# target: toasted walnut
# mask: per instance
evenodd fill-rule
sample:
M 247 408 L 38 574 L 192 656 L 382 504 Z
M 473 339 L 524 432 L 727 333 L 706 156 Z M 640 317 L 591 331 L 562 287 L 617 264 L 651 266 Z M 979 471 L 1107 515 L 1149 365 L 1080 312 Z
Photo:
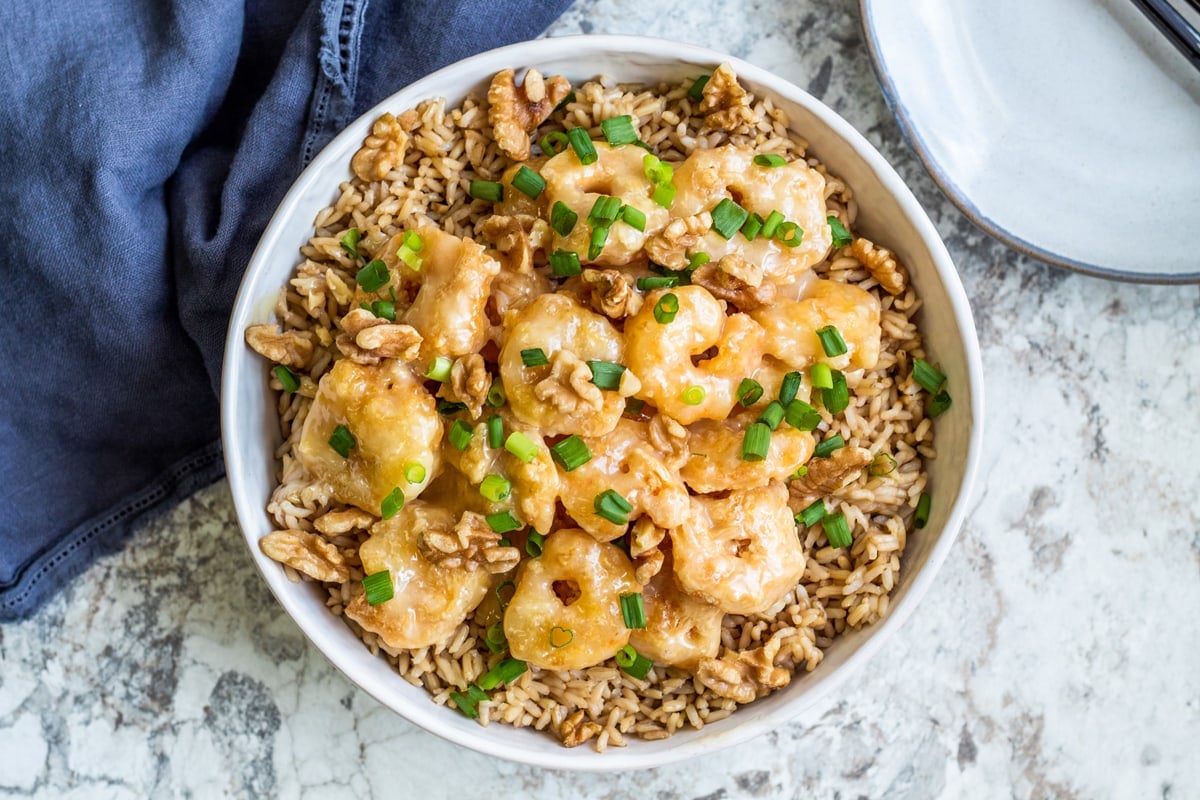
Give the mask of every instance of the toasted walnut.
M 635 291 L 634 284 L 628 277 L 616 270 L 609 270 L 584 269 L 580 279 L 587 290 L 583 299 L 592 309 L 612 319 L 618 319 L 635 314 L 642 307 L 643 297 Z
M 689 434 L 688 429 L 680 423 L 667 415 L 658 413 L 650 421 L 648 427 L 648 437 L 650 442 L 664 457 L 664 463 L 673 468 L 678 468 L 688 460 L 689 450 L 688 446 Z
M 318 535 L 295 529 L 288 529 L 270 533 L 259 540 L 260 550 L 269 557 L 319 581 L 341 583 L 349 580 L 349 570 L 341 554 L 335 546 Z
M 630 554 L 633 558 L 637 558 L 649 552 L 656 551 L 664 540 L 668 530 L 658 526 L 646 515 L 636 520 L 631 531 L 630 540 Z
M 297 369 L 307 369 L 314 350 L 313 334 L 308 331 L 281 331 L 280 326 L 269 324 L 250 325 L 245 332 L 245 340 L 250 347 L 264 357 L 273 362 Z
M 347 313 L 340 322 L 343 331 L 337 338 L 337 344 L 342 353 L 356 363 L 367 365 L 378 364 L 383 358 L 395 358 L 408 361 L 417 357 L 422 340 L 421 335 L 410 325 L 390 323 L 384 318 L 378 317 L 366 309 L 358 308 Z
M 426 529 L 418 536 L 418 547 L 422 555 L 431 562 L 450 568 L 458 568 L 473 564 L 481 565 L 491 574 L 503 573 L 515 567 L 520 559 L 519 551 L 514 547 L 500 545 L 501 535 L 492 530 L 482 514 L 466 511 L 452 530 L 447 531 L 432 527 Z
M 352 158 L 351 165 L 353 172 L 363 181 L 375 181 L 384 179 L 391 171 L 403 163 L 409 139 L 404 123 L 404 116 L 398 120 L 392 113 L 385 113 L 376 120 L 369 135 L 364 140 L 362 146 Z
M 712 226 L 711 214 L 706 212 L 689 217 L 672 220 L 662 231 L 646 240 L 645 249 L 649 259 L 653 262 L 672 269 L 683 269 L 688 263 L 687 251 L 697 245 L 702 237 Z
M 802 477 L 790 483 L 791 500 L 790 505 L 794 510 L 801 510 L 816 500 L 831 494 L 839 489 L 856 476 L 872 461 L 873 456 L 868 450 L 858 447 L 844 447 L 834 451 L 828 458 L 812 458 L 807 463 L 807 473 Z
M 696 675 L 700 682 L 720 696 L 731 699 L 740 704 L 748 703 L 788 684 L 792 674 L 786 669 L 774 665 L 782 640 L 776 635 L 766 642 L 761 648 L 733 653 L 728 651 L 720 658 L 702 658 Z
M 639 583 L 645 585 L 656 575 L 661 571 L 665 558 L 664 553 L 660 550 L 655 549 L 649 551 L 634 559 L 635 576 Z
M 581 709 L 576 711 L 566 718 L 556 730 L 565 747 L 575 747 L 588 741 L 601 732 L 602 728 L 599 724 L 593 721 L 584 721 L 585 710 Z
M 496 74 L 491 83 L 488 93 L 488 119 L 494 130 L 494 137 L 501 150 L 510 157 L 517 160 L 529 159 L 531 143 L 529 135 L 546 119 L 557 105 L 569 94 L 571 87 L 567 79 L 561 76 L 555 76 L 546 81 L 537 70 L 531 69 L 527 71 L 521 88 L 516 86 L 514 69 L 506 69 Z
M 909 278 L 907 270 L 889 250 L 877 246 L 866 238 L 858 237 L 852 242 L 851 249 L 854 257 L 867 268 L 871 275 L 885 291 L 894 296 L 903 293 L 907 286 Z
M 450 381 L 442 384 L 440 395 L 449 400 L 464 403 L 472 417 L 479 417 L 491 385 L 491 376 L 481 355 L 477 354 L 469 354 L 455 360 L 451 368 Z
M 512 272 L 523 274 L 533 272 L 533 252 L 535 248 L 531 240 L 531 233 L 537 227 L 537 223 L 544 222 L 535 217 L 524 215 L 507 216 L 499 215 L 487 218 L 481 225 L 481 231 L 504 258 L 500 260 L 502 265 Z
M 751 311 L 774 303 L 776 290 L 774 283 L 763 283 L 761 268 L 755 267 L 737 254 L 728 254 L 715 263 L 709 262 L 698 267 L 691 275 L 691 282 L 708 290 L 713 296 L 726 301 L 742 311 Z
M 705 115 L 705 123 L 707 127 L 718 130 L 732 130 L 742 123 L 751 123 L 755 118 L 750 106 L 750 98 L 748 93 L 741 87 L 731 66 L 727 63 L 723 63 L 714 71 L 709 80 L 704 86 L 699 111 Z
M 560 411 L 570 413 L 583 406 L 592 410 L 600 410 L 603 406 L 603 396 L 600 389 L 593 383 L 591 370 L 585 362 L 569 351 L 561 350 L 555 352 L 550 358 L 550 374 L 534 386 L 534 394 L 537 399 L 551 404 Z
M 327 536 L 335 536 L 345 534 L 355 530 L 367 530 L 376 518 L 367 512 L 357 508 L 350 507 L 343 510 L 328 512 L 315 520 L 314 525 L 318 531 Z

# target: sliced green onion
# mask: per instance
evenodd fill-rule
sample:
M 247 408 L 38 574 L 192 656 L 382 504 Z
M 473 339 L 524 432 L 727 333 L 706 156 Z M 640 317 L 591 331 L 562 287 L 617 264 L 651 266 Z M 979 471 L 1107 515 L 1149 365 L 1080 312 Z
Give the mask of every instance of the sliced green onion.
M 595 513 L 615 525 L 624 525 L 628 523 L 628 516 L 632 511 L 632 506 L 624 497 L 614 490 L 608 489 L 594 497 L 594 504 Z
M 586 129 L 577 127 L 566 132 L 568 140 L 578 159 L 582 165 L 588 165 L 596 162 L 598 158 L 594 145 Z
M 345 425 L 337 425 L 333 431 L 328 441 L 329 445 L 343 458 L 348 458 L 351 450 L 355 448 L 357 444 L 356 439 Z
M 754 155 L 753 163 L 758 166 L 766 168 L 773 168 L 785 165 L 787 162 L 781 155 L 767 153 Z
M 763 238 L 770 239 L 774 237 L 780 226 L 785 220 L 784 215 L 777 210 L 772 210 L 763 223 L 762 227 L 759 232 Z
M 486 515 L 485 518 L 489 526 L 495 533 L 502 534 L 517 530 L 524 527 L 511 512 L 506 510 L 502 512 Z
M 343 236 L 340 240 L 340 245 L 352 258 L 357 259 L 362 258 L 357 248 L 362 236 L 361 231 L 356 228 L 350 228 Z
M 479 490 L 480 494 L 491 502 L 500 502 L 508 498 L 511 493 L 511 483 L 501 475 L 491 474 L 484 478 L 480 485 Z
M 706 393 L 703 387 L 696 385 L 691 385 L 684 390 L 681 394 L 681 399 L 684 404 L 693 406 L 700 405 L 706 397 Z
M 571 91 L 552 111 L 551 113 L 555 113 L 566 108 L 571 103 L 576 102 L 576 95 L 574 91 Z
M 749 216 L 749 212 L 730 198 L 723 198 L 713 209 L 711 213 L 713 230 L 726 240 L 731 239 L 741 228 Z
M 570 644 L 574 639 L 575 635 L 575 631 L 570 628 L 559 626 L 553 626 L 548 633 L 548 642 L 551 647 L 555 649 L 560 649 Z
M 585 442 L 577 435 L 573 434 L 550 447 L 553 459 L 566 471 L 570 472 L 591 460 L 591 454 Z
M 390 280 L 390 273 L 385 264 L 382 260 L 374 259 L 356 273 L 356 281 L 361 289 L 365 292 L 374 292 L 386 285 Z
M 839 414 L 849 406 L 849 391 L 844 374 L 838 370 L 831 370 L 832 387 L 821 389 L 822 401 L 828 411 L 832 414 Z
M 512 431 L 504 442 L 504 448 L 524 463 L 530 463 L 536 458 L 538 450 L 537 446 L 534 441 L 525 434 L 519 431 Z
M 824 363 L 819 362 L 812 365 L 810 369 L 810 382 L 814 388 L 828 389 L 833 387 L 833 380 L 831 367 Z
M 836 216 L 829 215 L 826 220 L 831 229 L 832 241 L 833 247 L 839 249 L 852 243 L 853 238 Z
M 642 593 L 623 593 L 619 595 L 619 600 L 624 624 L 627 629 L 645 629 L 647 624 Z
M 443 399 L 437 399 L 436 406 L 437 413 L 444 416 L 449 416 L 467 410 L 467 407 L 465 403 Z
M 651 153 L 643 157 L 643 173 L 647 180 L 656 186 L 670 183 L 673 179 L 673 167 L 668 163 L 662 161 Z
M 405 500 L 405 496 L 400 487 L 394 487 L 392 491 L 385 497 L 381 504 L 381 518 L 385 520 L 393 518 L 400 511 L 404 504 Z
M 553 274 L 558 277 L 569 277 L 581 274 L 582 268 L 578 254 L 572 251 L 559 249 L 552 253 L 549 257 L 549 261 Z
M 547 356 L 543 349 L 539 348 L 523 349 L 520 353 L 522 361 L 525 367 L 530 367 L 543 366 L 549 364 Z
M 647 219 L 645 213 L 639 209 L 631 205 L 624 205 L 621 211 L 621 219 L 627 224 L 639 231 L 644 232 Z
M 656 303 L 653 309 L 653 314 L 656 321 L 660 324 L 667 324 L 673 321 L 679 309 L 678 297 L 673 293 L 668 292 L 661 297 Z
M 825 353 L 829 357 L 836 357 L 847 353 L 847 346 L 839 330 L 834 325 L 827 325 L 815 331 Z
M 476 684 L 471 684 L 466 693 L 454 691 L 449 694 L 451 699 L 463 714 L 469 718 L 474 719 L 478 717 L 478 703 L 488 699 L 487 695 Z
M 645 400 L 630 397 L 632 398 L 627 398 L 625 407 L 624 414 L 635 417 L 639 416 L 645 406 Z
M 755 462 L 764 460 L 769 450 L 771 434 L 771 427 L 758 421 L 748 426 L 745 432 L 742 447 L 742 460 L 749 462 Z
M 526 662 L 513 658 L 506 658 L 500 662 L 488 672 L 480 678 L 478 684 L 482 690 L 491 690 L 502 684 L 507 684 L 527 671 Z
M 516 586 L 513 580 L 506 580 L 498 585 L 494 591 L 498 604 L 502 610 L 509 604 L 516 591 Z
M 553 131 L 543 136 L 540 142 L 540 147 L 543 153 L 550 156 L 556 155 L 564 151 L 569 145 L 569 140 L 566 134 L 561 131 Z
M 836 548 L 849 547 L 853 542 L 849 525 L 843 513 L 840 512 L 823 517 L 822 523 L 829 546 Z
M 643 291 L 648 291 L 665 288 L 673 288 L 679 286 L 679 278 L 676 276 L 656 276 L 652 277 L 641 277 L 636 280 L 636 288 Z
M 488 447 L 492 449 L 498 449 L 504 446 L 504 431 L 503 420 L 498 416 L 492 415 L 487 422 L 487 433 Z
M 426 468 L 421 463 L 415 462 L 409 462 L 405 467 L 404 473 L 406 481 L 411 484 L 418 484 L 425 480 L 427 473 Z
M 542 554 L 544 547 L 545 536 L 537 531 L 530 531 L 526 537 L 525 551 L 530 557 L 535 558 Z
M 503 406 L 506 401 L 506 396 L 501 379 L 497 376 L 492 382 L 486 397 L 486 403 L 493 408 L 499 408 Z
M 802 242 L 804 231 L 797 223 L 790 221 L 784 221 L 775 232 L 774 239 L 787 247 L 792 248 L 796 247 Z
M 551 209 L 550 224 L 553 230 L 561 236 L 566 237 L 572 232 L 578 221 L 578 214 L 567 205 L 561 201 L 556 201 Z
M 702 100 L 703 90 L 705 86 L 711 78 L 711 74 L 701 74 L 696 80 L 689 89 L 687 94 L 690 99 L 697 101 Z
M 295 393 L 300 387 L 300 380 L 296 373 L 285 365 L 278 365 L 272 370 L 286 393 Z
M 592 225 L 601 224 L 609 224 L 616 220 L 621 212 L 622 204 L 620 198 L 600 194 L 594 202 L 587 218 L 588 223 Z
M 487 628 L 484 634 L 484 642 L 490 651 L 494 653 L 499 653 L 507 650 L 507 641 L 502 622 L 496 622 Z
M 937 393 L 942 387 L 946 380 L 946 376 L 939 370 L 926 361 L 920 358 L 914 359 L 912 373 L 913 379 L 928 392 L 932 394 Z
M 373 314 L 377 317 L 385 319 L 391 322 L 395 322 L 395 305 L 393 301 L 381 301 L 372 302 L 370 309 Z
M 740 230 L 747 240 L 752 241 L 759 233 L 764 223 L 763 218 L 756 213 L 751 213 L 747 218 Z
M 827 458 L 835 451 L 844 447 L 845 443 L 844 438 L 839 434 L 834 434 L 825 438 L 815 446 L 813 453 L 813 458 Z
M 757 423 L 766 424 L 772 432 L 777 429 L 785 414 L 785 410 L 783 404 L 777 400 L 773 400 L 763 411 L 757 420 Z
M 789 475 L 789 480 L 797 480 L 807 475 L 808 471 L 807 465 L 800 465 L 796 470 L 790 477 Z
M 689 263 L 687 269 L 689 271 L 693 271 L 699 267 L 710 262 L 711 258 L 707 252 L 697 252 L 690 255 L 688 258 Z
M 787 406 L 785 410 L 785 418 L 789 425 L 799 431 L 812 431 L 821 423 L 822 419 L 819 411 L 811 405 L 799 399 L 793 399 Z
M 473 428 L 460 419 L 456 419 L 450 429 L 448 434 L 448 438 L 451 444 L 459 451 L 465 451 L 469 445 L 473 434 Z
M 589 261 L 595 261 L 601 253 L 607 241 L 609 230 L 607 225 L 593 227 L 591 234 L 588 251 L 588 257 Z
M 740 382 L 736 391 L 737 399 L 741 406 L 748 408 L 754 405 L 762 396 L 764 392 L 762 385 L 757 381 L 750 378 L 744 378 Z
M 523 164 L 514 175 L 511 181 L 511 185 L 532 199 L 537 199 L 545 189 L 546 183 L 544 179 L 540 174 Z
M 424 375 L 426 378 L 440 382 L 444 382 L 449 379 L 453 362 L 449 357 L 439 356 L 432 360 Z
M 822 519 L 828 514 L 823 499 L 818 499 L 808 506 L 795 516 L 797 522 L 806 526 L 811 526 Z
M 917 529 L 924 528 L 928 521 L 931 508 L 931 500 L 930 496 L 927 492 L 923 492 L 919 497 L 914 516 L 914 524 Z
M 782 380 L 779 395 L 779 401 L 785 406 L 795 399 L 801 385 L 802 377 L 799 372 L 793 371 L 787 373 Z
M 612 146 L 618 146 L 637 142 L 639 137 L 633 125 L 633 119 L 631 115 L 624 115 L 607 119 L 601 121 L 600 126 L 607 142 Z
M 897 463 L 896 459 L 889 454 L 884 452 L 880 452 L 875 455 L 870 464 L 868 472 L 870 476 L 878 477 L 888 475 L 896 469 Z
M 402 245 L 407 247 L 414 252 L 420 252 L 423 248 L 424 242 L 421 236 L 414 231 L 409 230 L 404 233 L 402 240 Z
M 629 644 L 616 653 L 615 659 L 622 670 L 636 679 L 644 680 L 653 666 L 652 660 L 640 654 Z
M 470 182 L 468 192 L 470 196 L 476 199 L 492 202 L 499 202 L 503 199 L 504 193 L 504 188 L 502 184 L 498 182 L 482 180 L 477 179 Z
M 670 208 L 677 192 L 677 186 L 672 182 L 656 184 L 651 196 L 653 202 L 663 208 Z
M 397 251 L 397 255 L 408 266 L 415 271 L 420 271 L 423 264 L 423 259 L 416 254 L 423 248 L 424 243 L 421 237 L 414 231 L 407 231 L 404 235 L 401 246 Z
M 394 587 L 391 576 L 390 571 L 385 569 L 363 577 L 362 583 L 368 605 L 375 606 L 392 599 L 394 595 Z
M 952 402 L 950 394 L 946 390 L 942 390 L 932 397 L 927 405 L 926 412 L 930 418 L 936 418 L 946 411 L 950 407 Z
M 622 376 L 627 368 L 623 365 L 604 361 L 590 360 L 586 362 L 592 374 L 591 382 L 598 387 L 605 390 L 618 390 Z

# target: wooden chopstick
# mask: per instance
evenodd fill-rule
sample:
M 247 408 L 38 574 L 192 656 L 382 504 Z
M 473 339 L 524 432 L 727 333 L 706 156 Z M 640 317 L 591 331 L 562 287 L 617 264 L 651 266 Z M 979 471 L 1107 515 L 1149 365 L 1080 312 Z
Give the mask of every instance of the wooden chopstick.
M 1166 0 L 1132 0 L 1139 9 L 1172 44 L 1196 69 L 1200 70 L 1200 33 Z

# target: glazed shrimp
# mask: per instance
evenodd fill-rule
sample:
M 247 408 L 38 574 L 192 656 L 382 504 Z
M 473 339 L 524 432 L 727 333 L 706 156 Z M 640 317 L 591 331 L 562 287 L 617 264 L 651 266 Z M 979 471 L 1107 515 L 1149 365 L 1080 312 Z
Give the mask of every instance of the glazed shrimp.
M 358 548 L 364 571 L 367 575 L 388 570 L 395 592 L 391 599 L 374 606 L 368 605 L 364 594 L 356 595 L 346 607 L 346 615 L 367 630 L 377 634 L 391 648 L 420 648 L 440 643 L 454 633 L 458 626 L 483 598 L 492 579 L 486 569 L 474 564 L 449 568 L 428 561 L 417 547 L 421 536 L 431 531 L 449 532 L 457 521 L 450 511 L 416 501 L 404 507 L 393 519 L 379 521 L 372 527 L 370 537 Z
M 379 515 L 382 501 L 398 486 L 408 501 L 418 496 L 437 472 L 441 464 L 439 443 L 442 437 L 442 425 L 434 400 L 405 364 L 390 358 L 375 366 L 355 364 L 351 359 L 341 359 L 322 377 L 295 451 L 298 458 L 314 477 L 331 485 L 333 498 Z M 422 480 L 410 484 L 405 471 L 415 463 L 425 472 Z M 347 453 L 344 457 L 335 444 Z M 334 434 L 342 427 L 345 433 Z
M 624 624 L 619 598 L 621 594 L 640 591 L 629 559 L 615 546 L 599 542 L 580 529 L 562 529 L 547 536 L 541 556 L 522 562 L 517 574 L 516 588 L 504 614 L 504 629 L 512 656 L 545 669 L 578 669 L 595 665 L 612 656 L 628 642 L 630 631 Z
M 742 445 L 746 427 L 757 419 L 758 412 L 743 412 L 724 420 L 702 420 L 689 427 L 690 457 L 680 469 L 680 474 L 692 491 L 704 494 L 736 489 L 749 489 L 766 485 L 772 480 L 785 481 L 810 459 L 815 446 L 812 433 L 799 431 L 787 425 L 781 425 L 772 434 L 766 459 L 756 462 L 742 461 Z
M 765 351 L 794 369 L 803 369 L 817 361 L 823 361 L 838 369 L 874 367 L 878 359 L 881 341 L 880 304 L 874 295 L 856 286 L 827 280 L 816 280 L 807 285 L 804 298 L 797 301 L 781 300 L 771 306 L 753 310 L 750 315 L 766 330 Z M 816 331 L 829 324 L 836 327 L 847 344 L 847 353 L 835 357 L 826 357 Z
M 658 322 L 654 314 L 655 305 L 669 292 L 659 291 L 650 293 L 639 312 L 626 322 L 625 332 L 629 366 L 643 383 L 639 396 L 651 402 L 662 412 L 686 425 L 700 419 L 724 419 L 736 403 L 736 390 L 741 380 L 751 374 L 761 362 L 763 332 L 760 326 L 745 314 L 726 315 L 720 303 L 706 290 L 698 286 L 683 286 L 669 291 L 677 298 L 678 310 L 673 320 L 665 324 Z M 697 365 L 692 360 L 716 346 L 717 354 Z M 700 401 L 691 403 L 696 397 L 684 398 L 689 389 Z
M 670 531 L 674 552 L 674 570 L 680 586 L 688 593 L 712 603 L 728 613 L 751 614 L 767 611 L 793 588 L 803 575 L 806 562 L 796 531 L 796 525 L 788 505 L 788 491 L 781 482 L 772 482 L 769 486 L 747 490 L 734 490 L 726 498 L 692 497 L 692 513 L 685 524 Z
M 655 661 L 695 671 L 701 658 L 715 658 L 720 648 L 723 613 L 719 608 L 685 593 L 678 586 L 673 571 L 671 554 L 668 548 L 662 568 L 642 590 L 644 607 L 647 620 L 646 628 L 632 630 L 629 642 L 639 653 Z

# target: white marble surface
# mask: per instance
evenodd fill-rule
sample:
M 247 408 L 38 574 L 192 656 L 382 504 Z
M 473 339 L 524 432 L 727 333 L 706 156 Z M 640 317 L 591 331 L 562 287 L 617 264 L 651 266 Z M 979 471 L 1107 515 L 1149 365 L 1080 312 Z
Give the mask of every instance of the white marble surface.
M 167 796 L 619 798 L 862 797 L 1200 797 L 1200 628 L 1194 620 L 1200 606 L 1200 289 L 1112 284 L 1059 271 L 1027 260 L 978 233 L 933 187 L 902 140 L 883 102 L 862 46 L 855 5 L 847 0 L 747 3 L 736 13 L 713 0 L 668 0 L 664 3 L 582 0 L 551 32 L 657 32 L 733 52 L 809 88 L 865 132 L 910 181 L 942 232 L 960 268 L 977 317 L 987 377 L 987 453 L 971 517 L 936 587 L 906 627 L 838 698 L 769 736 L 702 760 L 638 774 L 604 776 L 555 773 L 491 760 L 435 739 L 386 711 L 337 673 L 282 614 L 247 558 L 224 483 L 204 491 L 137 535 L 121 554 L 100 561 L 30 622 L 0 628 L 0 796 L 75 798 Z M 1053 198 L 1029 198 L 1056 214 Z

